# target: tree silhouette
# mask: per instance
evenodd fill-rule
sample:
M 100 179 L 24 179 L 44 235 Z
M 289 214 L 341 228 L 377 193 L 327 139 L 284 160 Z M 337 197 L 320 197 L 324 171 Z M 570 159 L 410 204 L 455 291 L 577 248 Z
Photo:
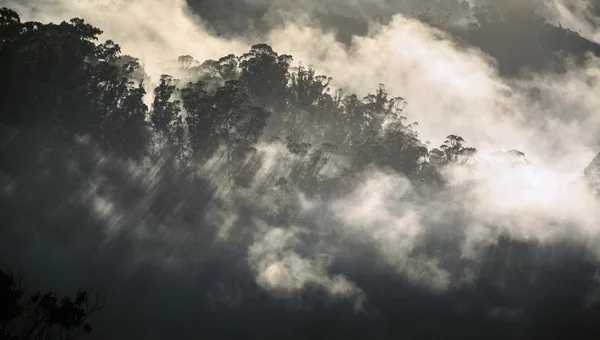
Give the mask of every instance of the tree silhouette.
M 475 148 L 464 146 L 465 142 L 462 137 L 455 135 L 449 135 L 439 149 L 433 149 L 430 154 L 430 159 L 432 163 L 442 166 L 450 164 L 454 164 L 465 165 L 469 163 L 477 151 Z
M 253 46 L 249 52 L 241 56 L 239 65 L 241 70 L 240 79 L 242 84 L 249 95 L 256 99 L 259 105 L 272 105 L 274 112 L 282 114 L 286 111 L 286 96 L 288 80 L 288 70 L 292 57 L 288 55 L 278 55 L 269 45 L 263 44 L 258 44 Z
M 143 156 L 148 136 L 145 120 L 148 108 L 142 103 L 145 92 L 141 83 L 137 84 L 129 78 L 139 67 L 136 60 L 120 64 L 120 47 L 110 40 L 98 45 L 93 43 L 102 31 L 76 18 L 58 25 L 33 22 L 20 23 L 18 15 L 11 10 L 3 9 L 1 27 L 0 66 L 0 99 L 4 107 L 0 122 L 8 125 L 25 127 L 44 125 L 64 134 L 90 135 L 107 150 L 133 157 Z
M 83 334 L 91 334 L 92 328 L 88 321 L 89 317 L 103 307 L 103 298 L 99 295 L 91 298 L 89 290 L 79 290 L 74 298 L 66 297 L 60 298 L 52 292 L 43 293 L 37 292 L 26 298 L 19 278 L 0 270 L 0 339 L 13 340 L 47 340 L 52 339 L 69 340 Z

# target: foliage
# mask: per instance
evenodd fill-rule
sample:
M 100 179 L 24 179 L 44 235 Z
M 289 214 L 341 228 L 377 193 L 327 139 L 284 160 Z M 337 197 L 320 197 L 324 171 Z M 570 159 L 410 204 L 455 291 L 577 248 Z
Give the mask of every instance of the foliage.
M 365 97 L 330 90 L 331 78 L 317 74 L 313 66 L 291 68 L 292 56 L 278 54 L 267 44 L 257 44 L 240 57 L 229 55 L 199 64 L 189 54 L 177 58 L 178 74 L 194 81 L 184 84 L 170 75 L 162 75 L 153 93 L 152 107 L 148 109 L 142 102 L 146 91 L 133 74 L 140 67 L 135 59 L 120 57 L 120 47 L 111 40 L 99 45 L 94 43 L 101 31 L 78 18 L 61 24 L 21 23 L 17 14 L 11 10 L 2 9 L 2 43 L 0 47 L 0 82 L 6 90 L 0 93 L 0 99 L 7 107 L 0 123 L 15 127 L 47 125 L 55 127 L 65 135 L 89 136 L 103 149 L 126 157 L 145 158 L 148 150 L 154 150 L 151 159 L 156 163 L 161 153 L 170 155 L 167 161 L 174 170 L 187 172 L 191 164 L 206 162 L 222 147 L 226 150 L 228 173 L 234 176 L 248 152 L 258 142 L 269 135 L 284 139 L 290 153 L 308 157 L 320 153 L 311 145 L 334 144 L 336 149 L 328 152 L 350 160 L 348 171 L 361 171 L 372 165 L 391 168 L 416 180 L 425 175 L 433 180 L 436 167 L 452 162 L 458 163 L 473 150 L 462 147 L 462 139 L 458 136 L 450 138 L 441 148 L 429 152 L 403 114 L 406 103 L 402 97 L 391 97 L 383 84 Z M 24 95 L 34 100 L 23 101 Z M 312 177 L 319 172 L 310 171 Z
M 443 166 L 451 164 L 465 165 L 469 163 L 477 151 L 475 148 L 463 146 L 465 142 L 462 137 L 455 135 L 449 135 L 439 149 L 434 149 L 431 151 L 430 158 L 432 163 L 438 165 Z
M 20 23 L 17 14 L 7 9 L 3 9 L 0 45 L 0 102 L 4 103 L 0 123 L 15 126 L 31 126 L 35 125 L 58 126 L 63 133 L 90 135 L 107 149 L 133 158 L 145 149 L 148 137 L 145 120 L 147 109 L 142 100 L 145 92 L 141 84 L 136 84 L 128 78 L 139 66 L 137 61 L 120 64 L 120 47 L 110 40 L 96 46 L 94 42 L 102 31 L 76 18 L 58 25 L 33 22 Z
M 72 339 L 82 334 L 91 334 L 92 328 L 88 321 L 89 317 L 95 312 L 101 309 L 103 304 L 103 299 L 100 295 L 92 299 L 88 290 L 81 290 L 77 292 L 74 298 L 66 297 L 61 298 L 52 292 L 43 293 L 37 292 L 27 297 L 25 295 L 19 279 L 8 273 L 0 270 L 0 339 L 13 340 L 45 340 L 56 339 L 67 340 Z

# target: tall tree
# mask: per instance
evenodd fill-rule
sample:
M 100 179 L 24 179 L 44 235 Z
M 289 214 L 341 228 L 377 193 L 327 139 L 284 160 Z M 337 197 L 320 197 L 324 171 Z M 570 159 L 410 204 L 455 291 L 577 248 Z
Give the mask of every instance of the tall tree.
M 240 58 L 240 64 L 241 71 L 240 80 L 248 94 L 257 100 L 257 103 L 264 106 L 272 106 L 276 114 L 283 114 L 286 110 L 287 105 L 286 100 L 287 87 L 288 83 L 288 70 L 292 57 L 288 55 L 278 55 L 269 45 L 263 44 L 252 45 L 251 50 Z
M 88 321 L 89 317 L 103 307 L 103 300 L 102 296 L 91 297 L 88 290 L 79 290 L 74 298 L 66 297 L 60 298 L 52 292 L 43 293 L 37 292 L 28 297 L 25 296 L 23 288 L 19 279 L 13 275 L 0 270 L 0 339 L 5 340 L 69 340 L 83 334 L 91 334 L 92 328 Z
M 233 169 L 232 158 L 235 153 L 242 152 L 247 148 L 258 141 L 270 113 L 263 108 L 253 104 L 248 94 L 243 91 L 238 81 L 228 81 L 225 86 L 218 88 L 212 99 L 212 103 L 211 107 L 215 121 L 214 128 L 214 135 L 221 145 L 226 146 L 228 150 L 227 154 L 229 167 L 230 172 Z
M 250 96 L 245 91 L 238 80 L 226 81 L 225 86 L 219 87 L 212 95 L 204 91 L 204 82 L 191 83 L 182 90 L 183 105 L 187 112 L 190 137 L 195 154 L 204 157 L 210 157 L 217 147 L 222 146 L 227 148 L 228 165 L 231 171 L 233 164 L 233 155 L 246 149 L 258 141 L 270 112 L 260 106 L 256 105 Z
M 67 134 L 90 135 L 105 148 L 132 157 L 143 155 L 147 134 L 145 119 L 147 108 L 143 103 L 144 90 L 141 83 L 130 81 L 130 75 L 139 68 L 138 61 L 120 62 L 120 47 L 111 40 L 97 46 L 94 42 L 102 31 L 77 18 L 60 24 L 43 24 L 35 22 L 20 23 L 15 13 L 3 8 L 0 36 L 0 100 L 4 108 L 0 117 L 0 122 L 12 126 L 45 126 Z
M 320 139 L 324 137 L 322 126 L 326 124 L 325 115 L 321 116 L 319 110 L 319 103 L 328 92 L 331 79 L 325 76 L 316 75 L 314 67 L 307 67 L 299 66 L 296 71 L 291 73 L 291 78 L 289 86 L 289 109 L 291 112 L 290 122 L 286 122 L 291 126 L 291 135 L 293 140 L 297 142 L 301 129 L 308 128 L 308 134 L 316 134 Z
M 170 133 L 171 125 L 178 115 L 180 111 L 180 101 L 173 99 L 177 85 L 179 81 L 168 75 L 162 75 L 160 78 L 159 84 L 154 91 L 154 98 L 151 112 L 150 113 L 150 117 L 153 129 L 157 132 L 167 135 Z
M 178 169 L 186 165 L 188 161 L 188 144 L 186 138 L 186 128 L 181 113 L 181 101 L 174 98 L 178 93 L 177 86 L 180 80 L 174 79 L 168 75 L 162 75 L 159 84 L 154 91 L 154 98 L 150 118 L 154 131 L 157 133 L 160 140 L 160 144 L 165 143 L 166 147 L 166 151 L 169 155 L 169 159 L 177 163 Z
M 204 89 L 205 83 L 199 80 L 198 82 L 190 83 L 181 90 L 182 103 L 187 115 L 186 120 L 188 126 L 190 139 L 190 146 L 196 159 L 206 159 L 211 156 L 218 146 L 218 141 L 215 135 L 215 130 L 216 118 L 213 113 L 213 104 L 210 96 Z
M 223 57 L 218 60 L 219 73 L 224 81 L 235 80 L 239 78 L 240 74 L 239 65 L 239 60 L 234 54 L 230 54 L 224 57 Z
M 430 160 L 434 165 L 443 166 L 450 164 L 466 165 L 471 161 L 473 156 L 478 152 L 474 147 L 466 147 L 464 139 L 462 137 L 455 135 L 449 135 L 441 146 L 437 149 L 433 149 L 430 153 Z

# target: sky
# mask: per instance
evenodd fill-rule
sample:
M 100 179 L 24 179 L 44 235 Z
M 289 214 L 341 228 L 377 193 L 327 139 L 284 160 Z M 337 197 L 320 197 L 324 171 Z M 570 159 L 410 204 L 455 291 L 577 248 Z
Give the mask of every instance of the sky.
M 202 168 L 203 181 L 174 188 L 176 202 L 194 201 L 181 210 L 194 211 L 194 203 L 217 198 L 222 203 L 207 206 L 190 217 L 173 208 L 164 218 L 147 213 L 160 195 L 161 171 L 98 154 L 97 175 L 81 187 L 64 186 L 65 195 L 77 198 L 82 214 L 60 209 L 51 192 L 41 192 L 37 201 L 22 192 L 14 205 L 24 209 L 41 208 L 30 224 L 7 218 L 7 236 L 0 264 L 22 267 L 35 284 L 69 288 L 88 284 L 108 293 L 113 304 L 98 319 L 92 339 L 161 338 L 165 337 L 222 339 L 241 336 L 307 338 L 321 327 L 340 337 L 367 336 L 384 339 L 399 333 L 409 338 L 442 336 L 421 324 L 453 325 L 460 316 L 470 321 L 471 336 L 519 337 L 520 327 L 502 327 L 516 320 L 544 323 L 543 304 L 533 298 L 524 302 L 518 297 L 540 291 L 553 296 L 577 294 L 560 290 L 571 276 L 554 273 L 552 267 L 567 268 L 574 257 L 597 266 L 600 253 L 600 205 L 583 178 L 583 171 L 600 150 L 600 82 L 600 59 L 591 55 L 583 64 L 571 63 L 563 73 L 534 72 L 522 77 L 505 77 L 499 73 L 498 61 L 475 46 L 463 43 L 450 34 L 416 20 L 411 12 L 448 6 L 449 1 L 327 0 L 188 0 L 0 0 L 0 5 L 14 8 L 24 20 L 59 22 L 78 16 L 105 31 L 100 38 L 118 41 L 125 53 L 139 58 L 154 84 L 163 72 L 161 63 L 188 54 L 200 61 L 247 52 L 252 44 L 265 41 L 277 52 L 294 56 L 294 65 L 313 65 L 318 73 L 333 77 L 332 87 L 365 95 L 383 83 L 391 94 L 404 97 L 408 104 L 404 112 L 409 122 L 418 122 L 419 137 L 435 148 L 450 134 L 460 135 L 480 152 L 473 169 L 450 168 L 443 174 L 453 189 L 424 201 L 405 177 L 381 168 L 364 172 L 349 196 L 333 199 L 309 199 L 300 194 L 290 197 L 258 196 L 255 191 L 302 160 L 288 153 L 283 145 L 258 145 L 263 163 L 249 190 L 236 191 L 224 184 L 224 155 L 218 154 Z M 595 42 L 600 42 L 599 3 L 570 0 L 535 1 L 529 3 L 550 23 L 564 26 Z M 492 245 L 521 258 L 497 274 L 485 272 L 492 255 L 486 252 Z M 273 225 L 267 217 L 288 205 L 303 207 L 293 226 Z M 502 248 L 501 233 L 507 233 L 518 242 L 540 245 L 533 255 Z M 506 301 L 471 297 L 485 295 L 487 281 L 505 285 Z M 492 153 L 513 149 L 523 152 L 528 162 L 520 165 L 504 161 Z M 453 25 L 465 27 L 464 8 L 485 2 L 473 0 L 459 9 L 453 8 Z M 109 193 L 100 190 L 111 167 L 120 175 Z M 596 291 L 584 291 L 581 306 L 596 301 Z M 29 226 L 57 214 L 56 226 Z M 481 319 L 468 313 L 468 303 L 480 304 Z M 522 3 L 506 0 L 506 7 L 523 12 Z M 537 270 L 524 273 L 519 271 L 530 264 Z M 141 194 L 134 191 L 138 185 L 146 190 Z M 440 330 L 454 330 L 452 326 L 440 326 Z M 399 319 L 397 328 L 389 325 Z

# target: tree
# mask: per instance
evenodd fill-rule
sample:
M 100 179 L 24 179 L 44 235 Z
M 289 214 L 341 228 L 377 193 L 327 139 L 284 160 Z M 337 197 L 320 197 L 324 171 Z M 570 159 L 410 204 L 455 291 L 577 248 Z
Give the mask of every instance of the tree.
M 66 297 L 60 298 L 52 292 L 43 293 L 37 292 L 26 298 L 19 278 L 0 270 L 0 340 L 48 340 L 52 339 L 69 340 L 83 334 L 91 334 L 92 328 L 88 321 L 90 316 L 102 308 L 104 299 L 99 295 L 92 298 L 89 290 L 79 290 L 74 298 Z
M 195 60 L 194 59 L 191 55 L 181 55 L 183 56 L 179 56 L 177 60 L 179 64 L 182 69 L 188 69 L 193 64 Z
M 230 174 L 233 169 L 233 155 L 237 153 L 242 152 L 258 141 L 270 113 L 262 107 L 252 104 L 250 96 L 241 90 L 239 81 L 228 81 L 225 86 L 218 88 L 211 100 L 212 115 L 214 118 L 214 129 L 213 133 L 219 144 L 227 147 L 228 167 Z
M 288 97 L 289 109 L 291 112 L 291 121 L 285 125 L 291 125 L 292 138 L 297 141 L 299 137 L 299 133 L 305 126 L 309 128 L 309 134 L 315 134 L 322 139 L 324 136 L 322 129 L 323 125 L 327 123 L 325 120 L 325 115 L 321 116 L 319 110 L 319 103 L 329 90 L 329 84 L 331 78 L 321 75 L 317 76 L 313 67 L 306 68 L 300 65 L 295 72 L 291 73 L 291 80 L 289 86 Z M 299 116 L 303 118 L 300 122 Z
M 166 142 L 166 152 L 169 154 L 170 160 L 176 162 L 179 167 L 184 166 L 188 161 L 188 147 L 186 139 L 186 128 L 184 124 L 182 116 L 180 115 L 181 107 L 181 101 L 173 99 L 177 92 L 177 86 L 180 80 L 174 79 L 168 75 L 162 75 L 159 84 L 154 91 L 154 99 L 150 118 L 154 130 L 158 135 L 161 144 Z
M 355 166 L 361 170 L 372 164 L 382 167 L 388 167 L 411 178 L 415 178 L 418 174 L 426 160 L 427 156 L 427 149 L 423 143 L 419 140 L 417 135 L 411 126 L 405 126 L 398 123 L 390 126 L 385 129 L 382 134 L 375 130 L 370 130 L 365 140 L 357 145 L 357 150 L 354 159 Z
M 142 155 L 147 139 L 145 119 L 148 110 L 142 100 L 145 93 L 142 84 L 131 81 L 131 75 L 140 67 L 136 60 L 121 62 L 120 47 L 111 40 L 97 46 L 94 42 L 102 31 L 76 18 L 58 25 L 33 22 L 19 23 L 17 14 L 3 8 L 0 32 L 0 100 L 4 108 L 0 117 L 0 122 L 10 126 L 23 127 L 44 126 L 53 131 L 61 131 L 63 135 L 89 135 L 108 151 L 116 152 L 129 157 L 138 157 Z
M 291 74 L 290 90 L 290 104 L 299 109 L 312 113 L 316 110 L 316 105 L 321 97 L 326 93 L 329 88 L 329 84 L 332 78 L 321 75 L 316 75 L 314 67 L 307 67 L 299 66 L 295 72 Z
M 364 103 L 359 98 L 356 94 L 352 94 L 345 97 L 342 102 L 343 108 L 343 114 L 341 118 L 343 120 L 344 132 L 344 139 L 343 143 L 350 146 L 364 140 L 367 128 Z
M 21 23 L 19 15 L 14 11 L 10 9 L 2 7 L 4 8 L 0 8 L 0 50 L 2 50 L 4 44 L 18 36 L 19 32 L 21 28 Z
M 230 54 L 224 57 L 223 57 L 218 60 L 219 73 L 224 81 L 235 80 L 239 78 L 239 62 L 237 56 Z
M 478 151 L 472 147 L 464 147 L 465 142 L 462 137 L 455 135 L 449 135 L 439 149 L 433 149 L 430 153 L 430 160 L 434 165 L 443 166 L 450 164 L 466 165 L 470 162 L 472 158 Z
M 157 132 L 167 135 L 169 134 L 171 125 L 176 118 L 180 111 L 180 101 L 172 99 L 179 81 L 168 75 L 161 75 L 159 84 L 154 91 L 154 99 L 151 114 L 150 112 L 150 117 L 153 129 Z
M 37 123 L 60 123 L 69 113 L 70 103 L 82 97 L 81 88 L 85 87 L 86 77 L 91 65 L 85 62 L 95 59 L 95 54 L 99 52 L 93 42 L 102 31 L 86 24 L 81 19 L 73 19 L 68 23 L 63 21 L 60 25 L 50 24 L 44 25 L 34 22 L 20 24 L 11 19 L 1 32 L 3 43 L 0 52 L 0 100 L 5 105 L 1 119 L 3 123 L 18 125 Z M 7 26 L 14 27 L 16 30 L 7 30 Z M 7 14 L 7 18 L 15 17 Z
M 210 157 L 219 146 L 227 147 L 227 160 L 229 171 L 233 166 L 233 155 L 242 152 L 258 141 L 270 112 L 254 103 L 251 97 L 243 90 L 239 81 L 233 80 L 226 82 L 224 86 L 220 87 L 211 95 L 204 91 L 204 82 L 191 83 L 182 90 L 183 105 L 188 114 L 189 131 L 194 153 L 203 157 Z
M 347 137 L 345 133 L 344 108 L 342 104 L 343 98 L 343 90 L 337 90 L 332 94 L 326 92 L 321 96 L 319 98 L 316 104 L 316 117 L 318 117 L 315 122 L 314 125 L 317 132 L 316 135 L 323 139 L 340 146 L 344 146 L 343 143 Z
M 389 95 L 384 85 L 380 83 L 379 87 L 374 94 L 369 94 L 362 100 L 365 104 L 365 118 L 367 125 L 367 129 L 374 130 L 379 130 L 383 128 L 384 124 L 388 123 L 393 124 L 399 124 L 401 128 L 406 118 L 402 115 L 406 103 L 402 97 L 389 98 Z
M 286 100 L 286 96 L 288 80 L 288 70 L 292 57 L 288 55 L 278 55 L 269 45 L 263 44 L 252 45 L 250 52 L 241 56 L 239 65 L 241 69 L 240 81 L 244 88 L 252 98 L 256 99 L 258 104 L 264 106 L 272 106 L 274 111 L 278 114 L 284 113 L 287 105 Z
M 14 11 L 8 8 L 4 7 L 0 9 L 0 27 L 4 28 L 11 25 L 20 24 L 20 16 Z
M 178 115 L 174 121 L 170 141 L 177 164 L 179 169 L 184 169 L 188 164 L 190 160 L 191 153 L 186 135 L 186 126 L 183 119 L 181 115 Z
M 200 81 L 194 83 L 190 83 L 181 90 L 181 95 L 183 106 L 187 114 L 186 121 L 188 126 L 190 139 L 190 146 L 194 155 L 198 159 L 207 159 L 211 156 L 218 146 L 218 142 L 215 137 L 215 130 L 214 126 L 216 122 L 213 112 L 211 97 L 204 89 L 204 82 Z
M 145 154 L 148 138 L 148 133 L 146 121 L 147 107 L 143 102 L 145 91 L 142 84 L 132 88 L 133 83 L 128 81 L 120 84 L 124 93 L 120 94 L 118 103 L 103 112 L 102 118 L 101 133 L 93 136 L 99 137 L 105 149 L 135 158 L 140 158 L 140 156 Z
M 191 68 L 193 74 L 199 76 L 198 80 L 203 81 L 206 87 L 209 91 L 216 89 L 220 86 L 224 85 L 224 81 L 221 75 L 219 62 L 215 60 L 207 60 L 198 66 Z

